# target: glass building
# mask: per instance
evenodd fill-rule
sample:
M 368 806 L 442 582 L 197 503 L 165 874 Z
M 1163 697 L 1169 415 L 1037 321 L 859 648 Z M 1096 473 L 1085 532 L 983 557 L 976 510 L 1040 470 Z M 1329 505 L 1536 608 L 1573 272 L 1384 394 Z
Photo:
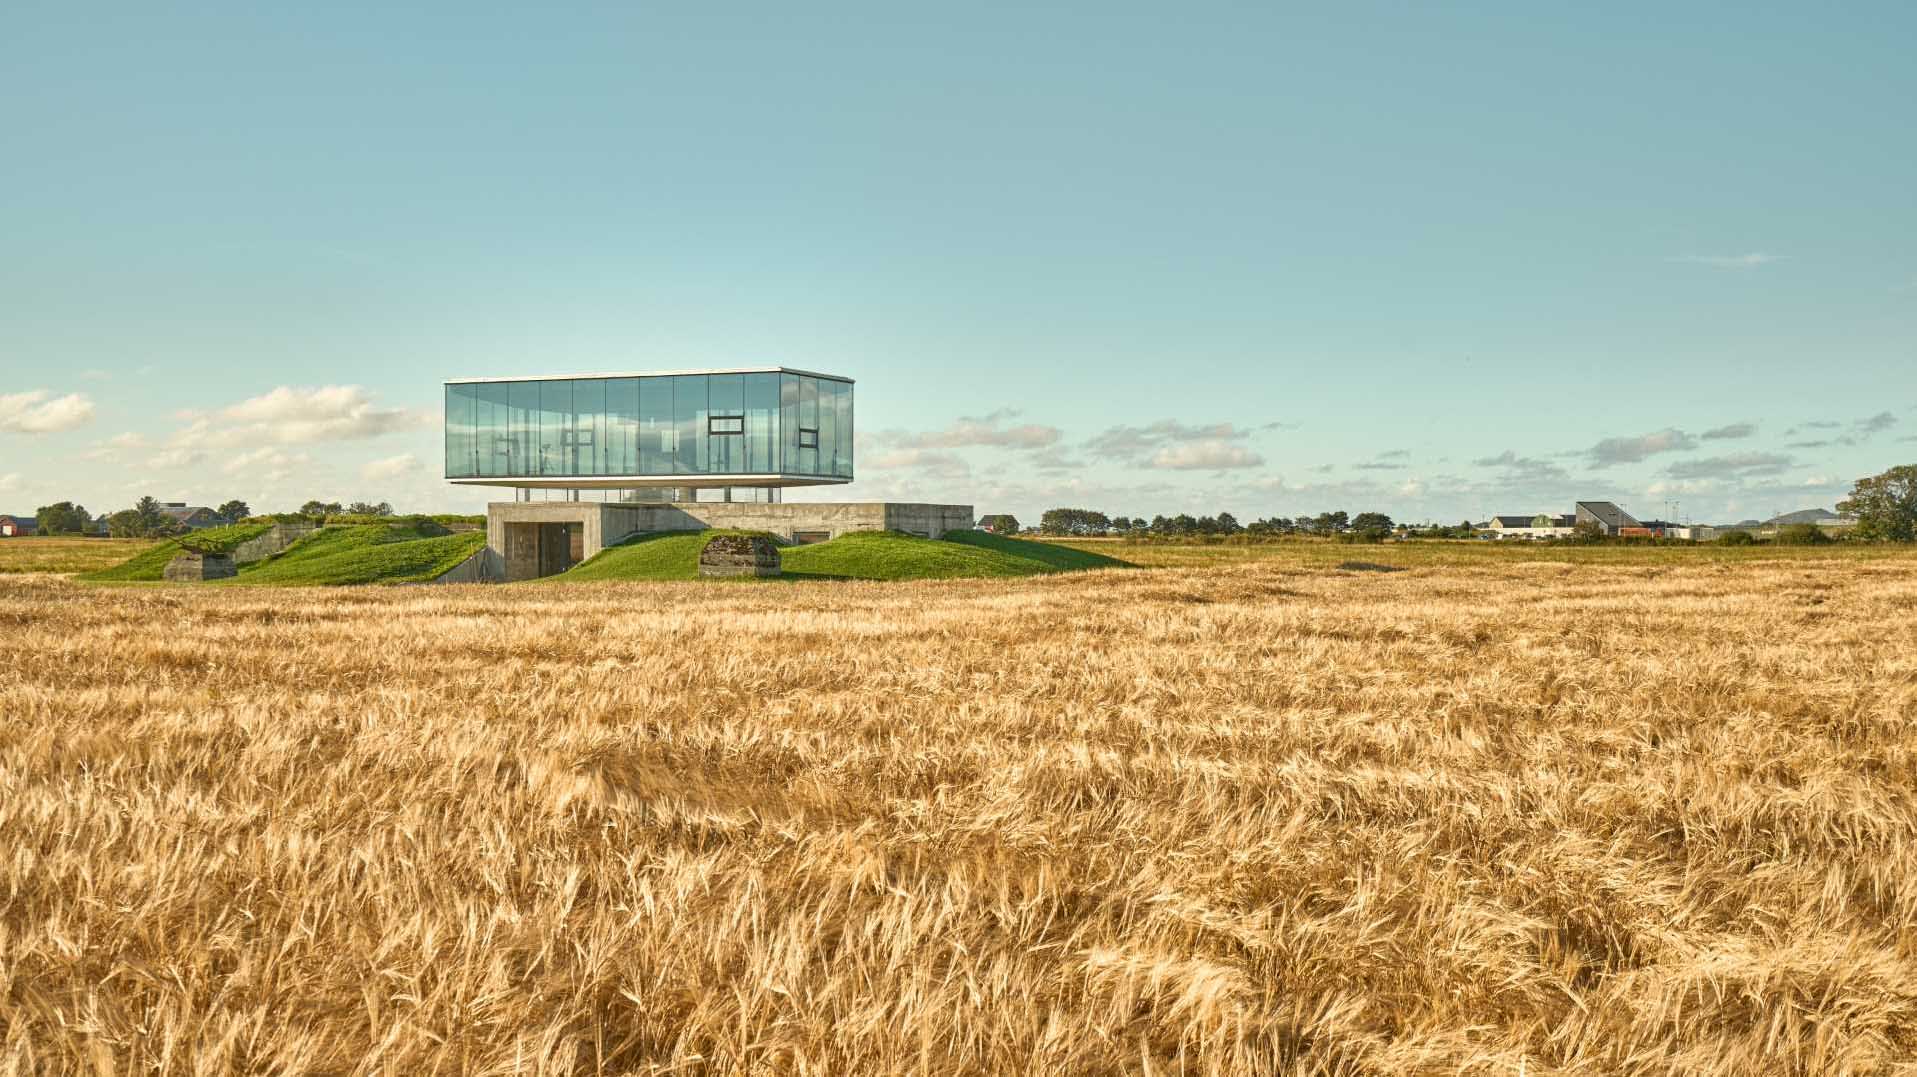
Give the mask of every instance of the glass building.
M 853 480 L 853 382 L 848 378 L 776 367 L 612 375 L 460 379 L 445 382 L 445 477 L 453 483 L 533 489 L 627 491 L 632 499 L 689 499 L 700 488 L 745 488 L 753 500 L 776 500 L 780 487 L 847 483 Z

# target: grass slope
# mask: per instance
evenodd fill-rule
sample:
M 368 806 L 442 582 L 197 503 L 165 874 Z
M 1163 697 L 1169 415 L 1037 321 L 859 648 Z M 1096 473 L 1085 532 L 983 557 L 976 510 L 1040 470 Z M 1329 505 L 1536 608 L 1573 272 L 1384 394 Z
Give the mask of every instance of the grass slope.
M 484 532 L 468 532 L 445 535 L 432 535 L 418 523 L 325 527 L 273 557 L 242 567 L 239 576 L 226 582 L 239 585 L 326 586 L 358 584 L 419 582 L 432 579 L 458 565 L 485 544 Z
M 86 574 L 80 578 L 91 581 L 118 582 L 158 581 L 162 579 L 165 566 L 178 554 L 189 548 L 204 552 L 225 553 L 269 530 L 273 526 L 270 522 L 238 524 L 224 527 L 210 528 L 167 540 L 115 566 Z
M 860 532 L 817 544 L 786 547 L 781 553 L 785 575 L 792 578 L 890 580 L 1026 576 L 1052 572 L 1123 566 L 1125 562 L 1098 553 L 993 536 L 980 532 L 955 532 L 938 541 L 894 532 Z M 697 556 L 707 540 L 722 531 L 649 533 L 608 549 L 555 579 L 571 582 L 605 580 L 687 580 L 697 578 Z

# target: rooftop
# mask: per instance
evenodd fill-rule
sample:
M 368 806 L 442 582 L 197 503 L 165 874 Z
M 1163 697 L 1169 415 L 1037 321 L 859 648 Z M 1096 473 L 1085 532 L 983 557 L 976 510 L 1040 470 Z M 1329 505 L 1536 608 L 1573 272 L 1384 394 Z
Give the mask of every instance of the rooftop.
M 854 378 L 783 366 L 743 366 L 737 367 L 634 371 L 546 374 L 500 377 L 473 377 L 445 379 L 444 384 L 460 384 L 562 380 L 630 378 L 763 373 L 784 373 L 833 380 L 853 384 Z

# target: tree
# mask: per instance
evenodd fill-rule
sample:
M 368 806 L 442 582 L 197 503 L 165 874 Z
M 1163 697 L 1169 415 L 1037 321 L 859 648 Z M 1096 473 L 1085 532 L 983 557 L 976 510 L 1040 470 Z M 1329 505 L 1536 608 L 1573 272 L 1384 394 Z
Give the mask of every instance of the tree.
M 1104 533 L 1110 527 L 1110 519 L 1101 511 L 1067 508 L 1047 509 L 1041 516 L 1040 530 L 1047 534 L 1080 535 Z
M 982 529 L 995 534 L 1014 534 L 1019 531 L 1020 525 L 1015 516 L 1008 514 L 989 514 L 980 518 L 979 525 Z
M 138 537 L 152 537 L 166 534 L 171 528 L 171 521 L 162 510 L 161 503 L 151 496 L 143 496 L 136 503 L 133 510 L 137 514 L 139 522 Z
M 337 502 L 324 502 L 316 499 L 307 501 L 300 509 L 298 514 L 313 517 L 322 517 L 342 514 L 345 509 Z
M 234 499 L 226 502 L 218 507 L 216 514 L 229 522 L 236 522 L 252 515 L 250 508 L 243 500 Z
M 1377 512 L 1361 512 L 1351 519 L 1351 528 L 1361 531 L 1391 531 L 1394 526 L 1393 520 L 1388 515 Z
M 146 537 L 147 533 L 139 512 L 133 508 L 112 513 L 108 518 L 108 531 L 110 536 L 115 538 Z
M 1855 538 L 1867 541 L 1917 542 L 1917 465 L 1904 465 L 1892 468 L 1876 476 L 1858 480 L 1854 485 L 1850 497 L 1836 505 L 1838 513 L 1855 517 L 1858 522 L 1852 533 Z
M 1229 535 L 1237 533 L 1243 529 L 1234 516 L 1228 512 L 1220 512 L 1216 519 L 1217 530 L 1221 533 Z
M 1719 545 L 1730 546 L 1751 546 L 1756 544 L 1755 536 L 1748 530 L 1734 529 L 1724 531 L 1717 535 L 1716 541 Z
M 1343 530 L 1348 526 L 1349 520 L 1348 514 L 1342 510 L 1319 514 L 1314 521 L 1314 530 L 1323 533 L 1335 533 Z
M 85 534 L 90 528 L 92 518 L 83 507 L 69 501 L 64 501 L 41 507 L 36 511 L 36 526 L 39 533 L 44 535 L 67 534 Z
M 387 502 L 372 503 L 357 501 L 346 507 L 345 512 L 351 515 L 380 516 L 389 516 L 393 514 L 393 507 Z

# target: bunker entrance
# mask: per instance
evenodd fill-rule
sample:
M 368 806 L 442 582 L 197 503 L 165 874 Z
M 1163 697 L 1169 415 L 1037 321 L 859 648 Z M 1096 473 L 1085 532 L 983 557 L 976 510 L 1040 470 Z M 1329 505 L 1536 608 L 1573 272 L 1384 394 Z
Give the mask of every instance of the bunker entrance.
M 585 535 L 583 522 L 565 523 L 510 523 L 506 525 L 505 576 L 510 582 L 561 574 L 582 561 Z

